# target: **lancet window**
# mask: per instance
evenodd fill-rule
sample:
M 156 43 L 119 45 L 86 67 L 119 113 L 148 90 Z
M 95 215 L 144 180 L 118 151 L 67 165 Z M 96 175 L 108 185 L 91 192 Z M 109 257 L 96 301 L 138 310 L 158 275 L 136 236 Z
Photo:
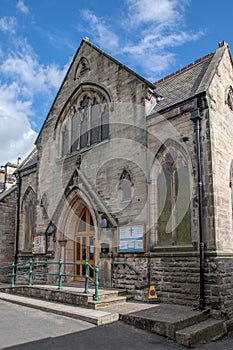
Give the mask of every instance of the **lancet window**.
M 66 117 L 63 122 L 61 128 L 61 156 L 63 157 L 69 154 L 86 148 L 103 141 L 109 138 L 109 107 L 105 98 L 94 92 L 91 93 L 83 93 L 72 108 L 72 110 L 68 112 Z
M 131 177 L 128 171 L 126 170 L 125 169 L 121 175 L 120 180 L 119 189 L 121 193 L 121 201 L 130 201 L 132 197 L 132 184 Z
M 23 221 L 24 241 L 24 247 L 23 247 L 25 251 L 30 251 L 32 248 L 32 238 L 34 233 L 35 235 L 35 223 L 36 203 L 36 195 L 34 191 L 33 191 L 31 187 L 29 187 L 25 193 L 23 200 L 22 207 L 23 213 Z
M 191 242 L 191 221 L 190 198 L 190 176 L 187 162 L 179 150 L 172 147 L 164 148 L 163 152 L 159 156 L 160 169 L 157 173 L 157 222 L 158 231 L 157 232 L 157 241 L 159 245 L 182 245 Z

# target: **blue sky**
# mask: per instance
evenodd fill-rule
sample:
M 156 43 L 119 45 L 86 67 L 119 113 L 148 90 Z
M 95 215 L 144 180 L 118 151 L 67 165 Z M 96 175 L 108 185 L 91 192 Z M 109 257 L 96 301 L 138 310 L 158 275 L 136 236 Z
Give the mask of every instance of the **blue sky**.
M 0 166 L 8 161 L 16 162 L 18 156 L 25 157 L 30 151 L 72 59 L 83 37 L 88 36 L 91 42 L 146 78 L 153 82 L 177 70 L 203 56 L 216 50 L 219 41 L 226 40 L 233 51 L 232 19 L 233 5 L 232 0 L 223 0 L 219 2 L 209 0 L 86 0 L 0 0 L 0 138 L 1 142 L 0 153 Z

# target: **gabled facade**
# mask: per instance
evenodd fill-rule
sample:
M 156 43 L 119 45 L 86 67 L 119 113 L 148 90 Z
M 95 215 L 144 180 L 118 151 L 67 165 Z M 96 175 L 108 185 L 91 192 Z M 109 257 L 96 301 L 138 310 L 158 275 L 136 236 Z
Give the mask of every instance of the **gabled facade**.
M 18 165 L 8 162 L 5 166 L 1 166 L 0 169 L 0 193 L 1 193 L 9 189 L 16 184 L 16 178 L 15 173 L 17 169 Z
M 15 260 L 24 261 L 30 258 L 49 261 L 84 262 L 87 258 L 91 263 L 100 266 L 100 286 L 123 288 L 133 291 L 136 299 L 146 300 L 149 285 L 154 285 L 161 301 L 197 306 L 200 298 L 200 254 L 204 264 L 201 285 L 201 302 L 208 306 L 217 318 L 233 319 L 233 303 L 230 299 L 233 289 L 232 267 L 233 262 L 232 215 L 232 196 L 233 112 L 233 80 L 232 61 L 227 43 L 222 42 L 216 51 L 155 84 L 150 83 L 84 39 L 75 56 L 36 141 L 36 148 L 18 170 L 18 213 L 15 236 Z M 75 272 L 83 277 L 84 271 L 78 266 Z M 73 267 L 68 265 L 65 272 L 73 273 Z

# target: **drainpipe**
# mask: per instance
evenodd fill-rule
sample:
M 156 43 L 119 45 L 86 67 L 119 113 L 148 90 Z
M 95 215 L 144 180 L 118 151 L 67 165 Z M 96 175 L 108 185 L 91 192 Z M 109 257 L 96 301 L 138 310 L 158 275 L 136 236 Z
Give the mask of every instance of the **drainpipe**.
M 17 178 L 17 190 L 16 209 L 16 231 L 15 238 L 14 257 L 14 262 L 15 266 L 14 275 L 14 279 L 16 276 L 16 267 L 18 255 L 19 236 L 19 232 L 20 216 L 20 203 L 21 185 L 21 178 L 20 171 L 18 171 Z
M 195 98 L 194 103 L 194 109 L 191 113 L 191 119 L 194 123 L 196 138 L 196 157 L 197 165 L 198 187 L 198 202 L 199 224 L 199 240 L 200 262 L 200 289 L 199 306 L 199 310 L 203 310 L 205 307 L 204 283 L 204 264 L 205 254 L 204 250 L 205 246 L 203 239 L 203 188 L 202 179 L 201 160 L 200 137 L 200 130 L 202 117 L 200 113 L 200 110 L 198 106 L 198 100 L 199 99 Z

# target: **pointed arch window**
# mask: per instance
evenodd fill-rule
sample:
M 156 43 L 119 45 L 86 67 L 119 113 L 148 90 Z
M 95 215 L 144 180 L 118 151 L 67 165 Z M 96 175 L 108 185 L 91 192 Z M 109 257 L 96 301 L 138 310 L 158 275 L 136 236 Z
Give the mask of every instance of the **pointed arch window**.
M 228 89 L 227 95 L 226 102 L 232 112 L 233 110 L 233 89 L 231 85 Z
M 91 142 L 89 143 L 93 144 L 97 143 L 99 140 L 99 110 L 100 112 L 99 104 L 96 98 L 94 98 L 93 103 L 91 109 L 91 136 L 90 134 Z
M 43 218 L 47 218 L 48 216 L 48 199 L 46 193 L 43 193 L 41 200 L 40 205 L 42 209 L 42 214 Z
M 62 157 L 66 156 L 69 152 L 69 134 L 67 125 L 66 123 L 63 127 L 62 132 Z
M 109 137 L 109 106 L 106 104 L 105 104 L 101 120 L 101 139 L 104 140 L 108 139 Z
M 132 184 L 131 177 L 128 171 L 126 170 L 125 169 L 121 175 L 120 180 L 119 190 L 121 191 L 121 201 L 130 201 L 132 197 Z
M 72 111 L 69 119 L 69 112 L 63 123 L 61 130 L 61 156 L 64 157 L 72 153 L 96 144 L 105 140 L 109 139 L 109 107 L 106 98 L 97 92 L 92 91 L 88 91 L 84 94 L 80 95 L 75 105 L 72 106 Z
M 90 97 L 89 98 L 86 94 L 80 104 L 79 110 L 81 115 L 81 119 L 80 138 L 80 148 L 84 148 L 87 147 L 88 143 L 88 115 L 89 109 L 88 111 Z
M 191 221 L 190 198 L 190 183 L 188 166 L 186 160 L 179 151 L 172 148 L 166 148 L 160 158 L 161 167 L 157 179 L 157 193 L 158 223 L 158 245 L 173 245 L 191 243 Z
M 71 120 L 71 152 L 75 152 L 77 150 L 78 146 L 78 115 L 74 109 L 74 113 Z
M 88 122 L 86 113 L 83 113 L 82 116 L 80 132 L 80 147 L 81 149 L 87 147 L 88 143 Z
M 84 211 L 82 216 L 80 220 L 80 222 L 78 228 L 78 232 L 82 232 L 86 231 L 86 227 L 87 215 L 86 211 Z
M 82 57 L 79 62 L 77 68 L 77 70 L 75 74 L 75 79 L 78 79 L 85 74 L 90 70 L 90 65 L 88 60 L 86 59 L 88 58 Z
M 34 191 L 30 188 L 29 187 L 25 194 L 23 201 L 23 215 L 24 221 L 23 219 L 24 235 L 24 250 L 27 251 L 31 251 L 32 249 L 32 239 L 33 235 L 35 232 L 35 225 L 36 205 L 36 195 Z

